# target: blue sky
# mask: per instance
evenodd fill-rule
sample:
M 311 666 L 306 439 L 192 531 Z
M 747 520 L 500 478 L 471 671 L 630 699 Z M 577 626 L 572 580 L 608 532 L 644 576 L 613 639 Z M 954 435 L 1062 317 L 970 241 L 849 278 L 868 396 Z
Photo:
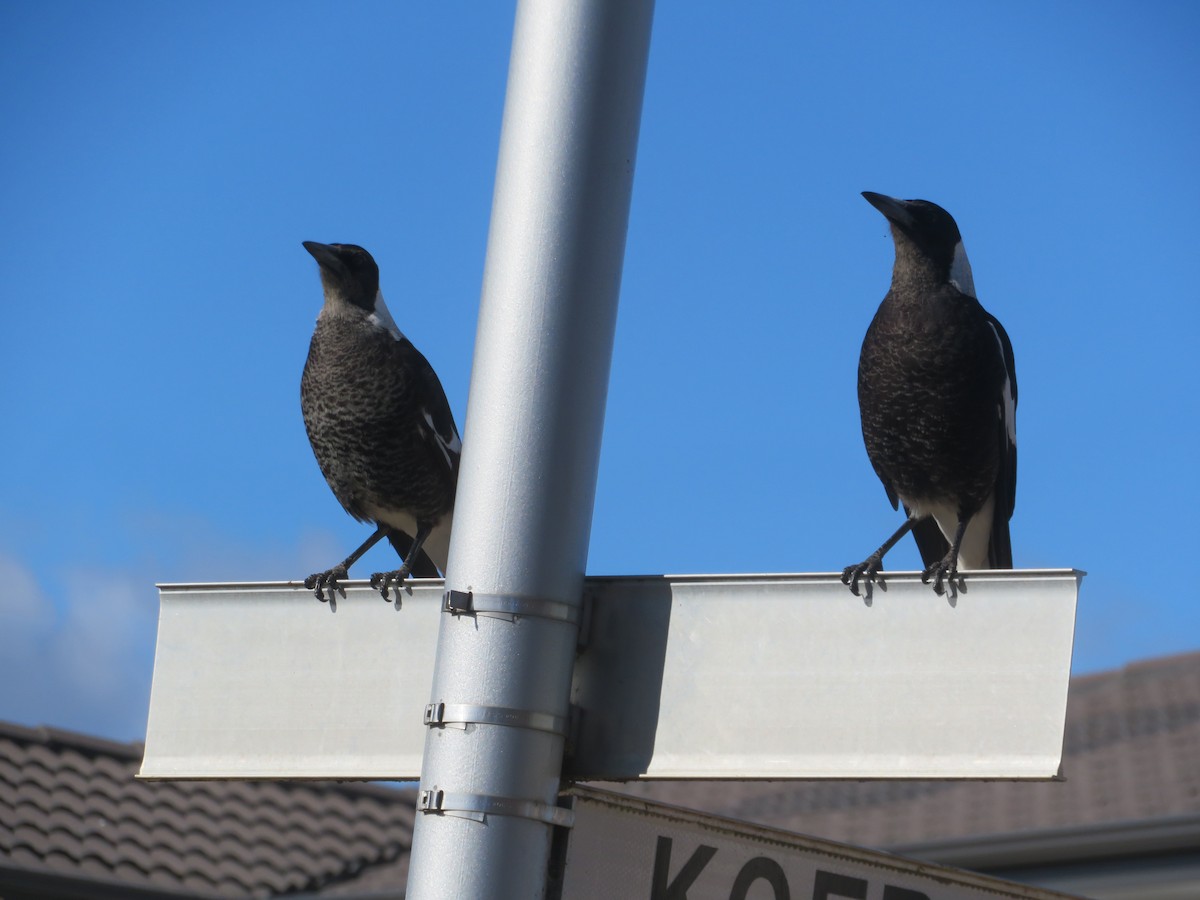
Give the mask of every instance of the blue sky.
M 589 565 L 590 573 L 831 571 L 863 558 L 899 523 L 864 455 L 854 382 L 860 341 L 889 280 L 893 249 L 884 219 L 858 195 L 863 190 L 930 199 L 950 210 L 962 229 L 981 301 L 1004 322 L 1015 347 L 1020 387 L 1018 502 L 1011 529 L 1017 566 L 1085 568 L 1074 666 L 1079 673 L 1200 647 L 1200 612 L 1188 574 L 1197 554 L 1197 358 L 1200 161 L 1200 8 L 1191 3 L 845 4 L 662 2 L 655 22 Z M 298 381 L 321 296 L 316 267 L 301 240 L 359 242 L 375 254 L 392 314 L 436 367 L 463 426 L 512 23 L 511 4 L 271 3 L 51 3 L 0 5 L 0 251 L 6 324 L 0 363 L 0 718 L 135 739 L 144 733 L 159 582 L 296 579 L 339 560 L 367 533 L 338 507 L 314 463 L 299 414 Z M 889 568 L 917 568 L 916 546 L 906 541 L 889 558 Z M 359 575 L 392 565 L 381 547 L 360 563 Z

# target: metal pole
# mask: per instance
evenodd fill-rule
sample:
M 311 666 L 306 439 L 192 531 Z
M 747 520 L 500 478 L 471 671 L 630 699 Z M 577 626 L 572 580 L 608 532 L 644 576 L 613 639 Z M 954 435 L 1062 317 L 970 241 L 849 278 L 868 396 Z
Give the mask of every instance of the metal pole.
M 561 767 L 582 584 L 587 554 L 653 9 L 653 0 L 520 0 L 517 9 L 447 581 L 453 603 L 472 605 L 474 614 L 444 614 L 440 630 L 408 888 L 409 898 L 535 898 L 544 896 Z

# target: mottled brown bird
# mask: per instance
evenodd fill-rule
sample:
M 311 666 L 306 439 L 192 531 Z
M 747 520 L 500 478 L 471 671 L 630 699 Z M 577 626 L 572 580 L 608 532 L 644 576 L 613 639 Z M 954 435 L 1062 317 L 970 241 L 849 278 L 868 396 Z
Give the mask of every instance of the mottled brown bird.
M 338 590 L 351 565 L 383 537 L 387 537 L 404 560 L 399 570 L 372 574 L 371 583 L 387 600 L 389 585 L 398 587 L 409 574 L 432 576 L 445 571 L 462 443 L 440 381 L 429 363 L 397 327 L 379 291 L 379 268 L 370 254 L 358 245 L 303 242 L 319 265 L 324 297 L 301 380 L 301 406 L 305 425 L 317 462 L 337 500 L 354 519 L 373 522 L 377 530 L 347 558 L 331 569 L 308 576 L 304 583 L 321 601 Z

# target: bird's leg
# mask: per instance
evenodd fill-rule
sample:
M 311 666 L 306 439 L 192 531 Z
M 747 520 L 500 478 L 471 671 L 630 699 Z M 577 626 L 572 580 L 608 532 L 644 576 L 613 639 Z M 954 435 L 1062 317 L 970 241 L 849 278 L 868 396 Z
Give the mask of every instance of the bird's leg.
M 959 514 L 959 521 L 954 538 L 946 555 L 940 560 L 936 561 L 926 568 L 922 575 L 922 583 L 929 583 L 931 577 L 935 579 L 933 586 L 936 594 L 940 595 L 945 592 L 944 582 L 948 582 L 953 590 L 955 579 L 957 575 L 957 565 L 959 550 L 970 517 Z
M 381 572 L 375 573 L 371 576 L 370 583 L 373 588 L 379 590 L 384 600 L 389 600 L 389 586 L 395 586 L 399 597 L 399 589 L 404 580 L 410 573 L 417 559 L 423 544 L 433 530 L 433 525 L 427 522 L 420 522 L 411 547 L 400 568 L 390 572 Z
M 856 565 L 847 566 L 840 577 L 843 583 L 849 585 L 853 594 L 859 597 L 858 582 L 864 575 L 868 583 L 874 582 L 876 574 L 883 568 L 882 564 L 884 555 L 906 534 L 911 530 L 916 520 L 910 517 L 906 519 L 900 528 L 880 547 L 864 561 Z
M 317 599 L 323 602 L 327 599 L 322 590 L 328 588 L 331 598 L 335 591 L 340 591 L 344 594 L 339 581 L 348 578 L 348 569 L 366 552 L 387 534 L 387 529 L 381 526 L 349 556 L 338 565 L 326 571 L 312 574 L 305 579 L 304 586 L 308 589 L 313 590 Z

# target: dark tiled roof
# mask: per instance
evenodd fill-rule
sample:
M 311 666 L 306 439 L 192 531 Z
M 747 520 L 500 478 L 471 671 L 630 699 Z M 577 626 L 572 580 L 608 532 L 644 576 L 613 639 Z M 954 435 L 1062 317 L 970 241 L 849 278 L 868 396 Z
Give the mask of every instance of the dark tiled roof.
M 141 745 L 107 742 L 65 732 L 0 724 L 0 877 L 16 872 L 86 878 L 115 887 L 112 897 L 132 897 L 136 889 L 186 897 L 279 897 L 287 894 L 401 896 L 405 882 L 413 817 L 413 795 L 376 786 L 309 782 L 136 782 Z M 666 782 L 603 786 L 670 803 L 865 846 L 884 847 L 959 838 L 1200 814 L 1200 653 L 1144 661 L 1121 670 L 1072 679 L 1068 707 L 1064 769 L 1067 781 L 1038 783 L 913 781 L 839 782 Z
M 141 744 L 120 744 L 51 729 L 0 724 L 0 869 L 47 877 L 69 875 L 134 890 L 154 890 L 198 897 L 265 898 L 297 893 L 323 894 L 385 889 L 400 897 L 405 883 L 413 817 L 413 795 L 378 786 L 311 782 L 147 782 L 134 779 L 142 754 Z
M 619 790 L 660 801 L 864 846 L 884 847 L 953 838 L 1157 818 L 1200 813 L 1200 652 L 1149 660 L 1118 670 L 1072 679 L 1068 703 L 1063 770 L 1066 782 L 955 782 L 951 781 L 797 782 L 661 782 L 614 786 Z

